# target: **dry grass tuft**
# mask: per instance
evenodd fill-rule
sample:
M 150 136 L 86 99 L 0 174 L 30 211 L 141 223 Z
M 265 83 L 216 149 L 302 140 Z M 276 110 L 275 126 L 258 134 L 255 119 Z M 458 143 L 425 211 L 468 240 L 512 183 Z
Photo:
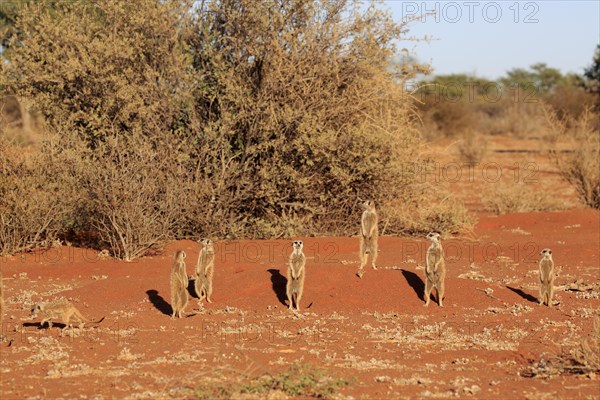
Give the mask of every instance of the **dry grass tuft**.
M 230 398 L 260 399 L 297 397 L 306 398 L 317 398 L 326 399 L 335 398 L 340 388 L 347 386 L 351 382 L 347 380 L 330 377 L 324 372 L 309 365 L 302 365 L 294 362 L 288 369 L 277 374 L 266 374 L 248 381 L 233 382 L 229 379 L 227 383 L 211 382 L 204 383 L 195 389 L 195 397 L 199 399 Z
M 600 373 L 600 316 L 595 316 L 593 323 L 593 328 L 589 337 L 581 343 L 580 347 L 573 350 L 572 353 L 573 358 L 578 365 L 577 373 L 587 373 L 589 372 Z
M 535 188 L 524 182 L 517 182 L 511 181 L 500 185 L 496 185 L 494 189 L 484 195 L 482 201 L 486 209 L 497 214 L 517 213 L 539 211 L 547 211 L 564 209 L 570 206 L 546 191 L 539 188 Z
M 464 204 L 446 188 L 441 185 L 436 185 L 426 182 L 413 186 L 410 198 L 399 198 L 385 205 L 381 210 L 382 230 L 383 234 L 397 234 L 418 235 L 434 230 L 446 234 L 470 231 L 477 221 L 476 216 L 468 211 Z
M 538 361 L 532 362 L 530 366 L 520 373 L 521 376 L 528 377 L 536 377 L 547 378 L 564 374 L 587 375 L 591 377 L 600 372 L 600 316 L 595 316 L 593 323 L 593 329 L 589 336 L 578 347 L 573 349 L 568 353 L 543 358 Z
M 458 153 L 461 161 L 470 164 L 480 163 L 487 153 L 489 142 L 481 135 L 476 134 L 472 131 L 467 131 L 457 146 Z

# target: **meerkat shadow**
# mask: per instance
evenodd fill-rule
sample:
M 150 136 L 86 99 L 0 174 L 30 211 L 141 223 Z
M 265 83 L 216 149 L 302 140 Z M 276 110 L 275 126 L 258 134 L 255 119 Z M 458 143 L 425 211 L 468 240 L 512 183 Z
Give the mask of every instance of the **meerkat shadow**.
M 189 295 L 193 298 L 194 298 L 198 299 L 199 297 L 196 292 L 195 285 L 195 278 L 188 278 L 188 283 L 187 290 Z
M 424 299 L 425 295 L 424 293 L 425 289 L 424 281 L 416 274 L 410 271 L 405 270 L 401 269 L 402 274 L 415 293 L 418 297 Z
M 271 274 L 271 278 L 272 288 L 278 299 L 281 304 L 287 305 L 287 294 L 286 292 L 287 278 L 280 273 L 280 270 L 276 269 L 268 269 L 267 271 Z
M 43 324 L 40 322 L 32 322 L 34 323 L 29 322 L 25 322 L 24 324 L 23 322 L 23 327 L 29 328 L 30 327 L 35 327 L 39 330 L 44 329 L 50 329 L 50 325 L 47 322 Z M 52 325 L 53 328 L 57 328 L 61 329 L 66 327 L 66 324 L 58 322 L 53 322 Z
M 149 290 L 146 292 L 150 301 L 154 306 L 157 309 L 167 316 L 171 316 L 173 314 L 173 310 L 170 304 L 166 302 L 164 298 L 158 294 L 158 291 L 154 290 Z
M 538 299 L 535 297 L 527 293 L 526 293 L 520 289 L 511 287 L 510 286 L 506 286 L 507 288 L 508 289 L 522 297 L 522 298 L 531 302 L 538 303 Z

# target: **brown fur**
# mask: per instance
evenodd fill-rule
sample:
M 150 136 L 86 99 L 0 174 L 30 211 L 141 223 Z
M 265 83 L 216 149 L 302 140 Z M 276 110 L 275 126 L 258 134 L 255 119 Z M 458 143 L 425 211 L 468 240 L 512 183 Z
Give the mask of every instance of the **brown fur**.
M 366 266 L 368 258 L 368 254 L 371 254 L 372 269 L 377 270 L 376 262 L 378 251 L 378 216 L 373 201 L 367 200 L 361 205 L 364 209 L 361 220 L 359 240 L 360 238 L 360 266 L 357 275 L 362 278 L 364 274 L 364 267 Z
M 188 283 L 185 260 L 186 256 L 185 252 L 180 250 L 175 253 L 173 266 L 171 272 L 170 278 L 171 294 L 171 304 L 173 311 L 172 318 L 176 317 L 181 318 L 184 310 L 188 303 L 188 295 L 187 291 Z
M 36 317 L 39 313 L 42 317 L 41 325 L 43 326 L 47 321 L 50 328 L 53 326 L 53 322 L 57 322 L 65 324 L 65 328 L 72 326 L 71 319 L 78 323 L 81 328 L 86 322 L 99 323 L 103 321 L 105 317 L 103 317 L 97 321 L 90 321 L 82 315 L 78 309 L 71 303 L 64 299 L 62 299 L 47 303 L 38 303 L 33 306 L 31 310 L 31 317 Z
M 305 268 L 306 258 L 302 250 L 303 248 L 303 241 L 294 241 L 292 245 L 294 249 L 289 259 L 289 263 L 287 273 L 287 283 L 286 292 L 289 304 L 289 309 L 293 308 L 294 294 L 295 296 L 296 309 L 300 311 L 300 301 L 302 296 L 305 276 Z
M 552 304 L 552 298 L 554 294 L 554 283 L 555 277 L 554 268 L 554 264 L 551 250 L 546 248 L 541 251 L 542 257 L 539 262 L 540 294 L 539 305 L 544 304 L 550 307 Z
M 4 308 L 3 289 L 3 284 L 2 275 L 0 272 L 0 337 L 3 333 L 3 318 Z
M 203 246 L 200 252 L 195 273 L 195 290 L 197 295 L 201 300 L 206 297 L 207 302 L 211 303 L 211 297 L 213 290 L 214 260 L 215 257 L 214 252 L 214 243 L 209 239 L 203 239 L 198 242 Z
M 425 268 L 425 290 L 424 294 L 425 306 L 429 306 L 431 292 L 435 287 L 437 294 L 438 305 L 443 308 L 443 301 L 445 289 L 445 278 L 446 272 L 443 249 L 440 240 L 440 234 L 433 232 L 427 235 L 427 237 L 432 243 L 427 250 Z

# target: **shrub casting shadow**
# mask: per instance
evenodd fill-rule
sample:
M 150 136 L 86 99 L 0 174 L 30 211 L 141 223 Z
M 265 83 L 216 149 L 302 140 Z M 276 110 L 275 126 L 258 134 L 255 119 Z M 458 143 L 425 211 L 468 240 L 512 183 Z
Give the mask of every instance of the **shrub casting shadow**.
M 157 309 L 167 316 L 172 316 L 173 310 L 170 304 L 166 302 L 164 298 L 158 294 L 158 291 L 154 290 L 149 290 L 145 293 L 147 293 L 149 299 L 156 309 Z
M 272 288 L 276 295 L 280 303 L 287 306 L 287 295 L 286 290 L 287 282 L 287 278 L 280 273 L 280 270 L 276 269 L 271 269 L 267 270 L 271 275 Z

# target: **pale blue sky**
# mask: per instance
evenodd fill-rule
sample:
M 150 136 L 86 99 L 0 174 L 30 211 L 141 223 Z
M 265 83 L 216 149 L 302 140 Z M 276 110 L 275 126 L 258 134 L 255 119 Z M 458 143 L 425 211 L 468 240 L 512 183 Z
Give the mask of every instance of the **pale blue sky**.
M 429 42 L 402 42 L 399 46 L 408 48 L 420 61 L 431 63 L 435 74 L 469 73 L 490 79 L 496 79 L 504 75 L 506 71 L 515 68 L 526 68 L 537 62 L 544 62 L 564 73 L 571 72 L 582 73 L 584 68 L 591 64 L 595 48 L 600 41 L 600 0 L 580 1 L 424 1 L 408 1 L 386 0 L 384 6 L 392 11 L 395 20 L 401 20 L 403 16 L 418 14 L 425 10 L 437 10 L 438 17 L 428 16 L 424 22 L 412 22 L 409 34 L 419 37 L 428 36 L 435 38 Z

